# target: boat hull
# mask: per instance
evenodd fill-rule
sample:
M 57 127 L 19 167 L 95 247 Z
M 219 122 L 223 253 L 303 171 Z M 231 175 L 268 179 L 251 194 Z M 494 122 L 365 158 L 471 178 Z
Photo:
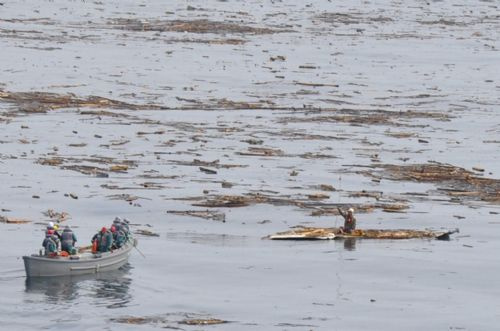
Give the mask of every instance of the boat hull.
M 87 252 L 81 254 L 77 260 L 70 257 L 56 257 L 52 258 L 38 255 L 23 256 L 24 263 L 27 277 L 43 277 L 66 276 L 74 276 L 101 273 L 118 269 L 127 263 L 132 249 L 137 243 L 136 239 L 131 239 L 122 247 L 111 252 L 95 254 Z

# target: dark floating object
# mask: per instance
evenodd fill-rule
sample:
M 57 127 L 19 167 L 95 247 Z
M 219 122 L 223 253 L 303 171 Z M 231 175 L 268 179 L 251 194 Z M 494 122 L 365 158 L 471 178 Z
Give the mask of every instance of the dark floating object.
M 205 173 L 210 174 L 217 174 L 217 171 L 207 168 L 203 167 L 199 167 L 199 170 Z

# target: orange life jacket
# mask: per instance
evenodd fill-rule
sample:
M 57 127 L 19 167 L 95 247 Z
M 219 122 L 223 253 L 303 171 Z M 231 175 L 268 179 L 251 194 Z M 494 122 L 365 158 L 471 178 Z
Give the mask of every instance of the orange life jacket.
M 96 253 L 98 249 L 98 243 L 97 239 L 93 241 L 92 248 L 92 253 Z

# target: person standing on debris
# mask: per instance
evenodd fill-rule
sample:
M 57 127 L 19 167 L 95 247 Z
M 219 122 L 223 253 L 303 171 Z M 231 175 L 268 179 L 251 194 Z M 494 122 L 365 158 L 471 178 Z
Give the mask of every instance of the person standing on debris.
M 69 226 L 66 226 L 63 231 L 62 235 L 61 236 L 61 250 L 65 251 L 72 255 L 76 254 L 76 250 L 74 246 L 77 240 L 76 236 L 70 228 Z
M 356 227 L 356 219 L 353 214 L 354 213 L 354 209 L 353 208 L 349 208 L 347 212 L 342 211 L 339 207 L 337 208 L 340 214 L 344 219 L 344 226 L 340 228 L 342 232 L 351 233 Z

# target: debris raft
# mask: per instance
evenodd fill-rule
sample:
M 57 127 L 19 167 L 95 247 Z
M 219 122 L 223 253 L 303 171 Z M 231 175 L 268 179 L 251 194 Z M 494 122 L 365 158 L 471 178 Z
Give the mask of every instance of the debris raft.
M 237 154 L 245 156 L 259 156 L 263 157 L 278 156 L 284 156 L 285 154 L 282 150 L 278 149 L 267 148 L 261 147 L 249 147 L 247 151 L 246 151 L 237 152 Z
M 225 213 L 219 212 L 220 211 L 206 210 L 194 210 L 178 211 L 170 210 L 166 213 L 172 214 L 179 215 L 196 217 L 205 219 L 210 220 L 225 222 Z
M 329 197 L 320 193 L 300 198 L 296 198 L 288 196 L 276 196 L 259 193 L 249 193 L 244 195 L 207 195 L 194 197 L 178 198 L 172 200 L 178 200 L 193 201 L 192 206 L 213 208 L 222 207 L 244 207 L 256 204 L 268 204 L 276 206 L 294 206 L 308 210 L 312 210 L 311 216 L 334 215 L 339 215 L 337 208 L 347 208 L 351 207 L 355 208 L 357 213 L 367 213 L 371 212 L 375 209 L 381 209 L 384 211 L 402 211 L 408 208 L 407 204 L 397 203 L 381 203 L 359 204 L 326 203 L 318 201 Z
M 213 318 L 209 318 L 211 319 L 187 319 L 179 322 L 179 324 L 192 325 L 213 325 L 227 323 L 229 322 L 224 320 Z
M 28 113 L 44 113 L 52 110 L 64 108 L 84 108 L 82 107 L 93 108 L 122 109 L 137 110 L 162 109 L 157 105 L 137 105 L 98 96 L 78 97 L 73 94 L 60 94 L 44 92 L 9 92 L 0 89 L 0 101 L 8 102 L 16 106 L 21 112 Z
M 358 172 L 368 176 L 377 176 L 391 180 L 404 181 L 410 181 L 432 183 L 437 183 L 443 185 L 439 190 L 445 193 L 455 199 L 474 200 L 480 200 L 496 204 L 500 204 L 500 179 L 485 178 L 463 168 L 441 163 L 433 162 L 434 163 L 407 165 L 394 165 L 388 164 L 375 166 L 380 169 L 378 173 L 373 171 L 364 171 Z
M 145 236 L 155 237 L 159 237 L 160 235 L 149 230 L 142 229 L 138 229 L 133 232 L 136 234 L 137 234 Z
M 277 233 L 277 234 L 266 237 L 273 240 L 301 240 L 299 239 L 308 240 L 329 240 L 335 238 L 335 233 L 332 229 L 322 228 L 302 228 L 300 229 Z
M 219 160 L 209 161 L 204 161 L 196 159 L 193 159 L 193 161 L 170 161 L 173 163 L 179 165 L 188 166 L 209 167 L 220 169 L 221 168 L 227 168 L 225 169 L 234 168 L 241 168 L 248 167 L 247 165 L 231 164 L 221 164 Z
M 311 200 L 320 200 L 329 199 L 330 197 L 329 195 L 322 193 L 316 193 L 314 194 L 310 194 L 306 196 Z
M 87 175 L 99 177 L 109 177 L 109 173 L 126 173 L 131 168 L 135 168 L 137 162 L 132 160 L 119 160 L 103 156 L 93 155 L 93 156 L 82 158 L 58 156 L 52 157 L 41 157 L 35 162 L 42 165 L 55 166 L 59 166 L 61 169 L 75 171 Z M 98 164 L 96 165 L 84 165 L 83 162 L 91 164 Z
M 136 317 L 130 316 L 128 317 L 112 318 L 111 321 L 113 322 L 125 324 L 141 325 L 146 324 L 151 324 L 166 323 L 169 321 L 162 317 L 157 317 L 153 316 L 149 317 Z
M 109 171 L 116 172 L 125 172 L 127 171 L 129 167 L 128 165 L 118 164 L 117 165 L 113 165 L 109 167 Z
M 257 27 L 224 21 L 213 21 L 205 19 L 187 20 L 168 20 L 146 19 L 117 18 L 108 21 L 108 26 L 114 28 L 132 31 L 136 31 L 173 32 L 183 32 L 203 34 L 207 33 L 220 34 L 227 34 L 231 33 L 236 34 L 245 34 L 256 35 L 271 34 L 283 32 L 292 32 L 288 29 L 276 29 Z
M 184 313 L 178 314 L 167 314 L 155 316 L 147 316 L 141 317 L 131 316 L 127 316 L 116 318 L 111 318 L 110 321 L 117 323 L 137 325 L 142 325 L 149 324 L 162 327 L 166 329 L 179 329 L 181 328 L 174 326 L 179 324 L 193 326 L 214 325 L 228 323 L 229 321 L 211 317 L 206 317 L 198 314 Z M 180 315 L 182 316 L 175 316 Z
M 249 198 L 242 196 L 235 196 L 225 195 L 223 196 L 219 196 L 212 198 L 210 198 L 203 202 L 198 203 L 194 203 L 193 206 L 210 207 L 243 207 L 248 206 L 255 201 Z
M 4 216 L 0 215 L 0 223 L 13 224 L 24 224 L 31 223 L 31 221 L 29 220 L 17 218 Z
M 381 15 L 372 17 L 358 13 L 347 13 L 329 12 L 325 12 L 315 16 L 313 20 L 318 20 L 322 22 L 331 24 L 335 26 L 343 25 L 360 24 L 375 23 L 377 24 L 391 22 L 394 20 L 389 17 L 379 16 Z
M 259 110 L 282 109 L 289 109 L 287 108 L 276 106 L 275 103 L 269 100 L 249 101 L 242 101 L 232 100 L 225 98 L 211 98 L 202 100 L 200 99 L 189 99 L 178 97 L 175 98 L 179 101 L 187 103 L 178 109 L 187 110 L 239 110 Z M 226 132 L 241 131 L 239 128 L 228 127 L 226 128 L 220 128 L 221 132 Z
M 340 239 L 358 238 L 363 239 L 385 239 L 396 240 L 405 239 L 426 238 L 444 240 L 449 240 L 449 235 L 460 231 L 457 229 L 450 231 L 439 232 L 427 230 L 395 229 L 396 230 L 369 229 L 358 229 L 354 230 L 350 233 L 344 233 L 338 228 L 321 228 L 297 226 L 291 230 L 274 234 L 265 238 L 276 240 L 317 240 Z
M 52 220 L 54 220 L 59 223 L 62 222 L 63 222 L 71 218 L 71 216 L 66 212 L 57 212 L 52 209 L 48 209 L 47 211 L 43 212 L 43 216 L 44 215 Z
M 278 120 L 281 123 L 296 123 L 319 122 L 326 123 L 330 122 L 339 123 L 345 123 L 353 125 L 379 125 L 401 127 L 414 127 L 416 128 L 425 127 L 426 125 L 415 124 L 413 119 L 431 119 L 445 121 L 450 121 L 450 116 L 440 113 L 409 111 L 399 112 L 376 109 L 370 109 L 362 110 L 345 108 L 347 109 L 324 109 L 308 111 L 305 116 L 283 117 Z

